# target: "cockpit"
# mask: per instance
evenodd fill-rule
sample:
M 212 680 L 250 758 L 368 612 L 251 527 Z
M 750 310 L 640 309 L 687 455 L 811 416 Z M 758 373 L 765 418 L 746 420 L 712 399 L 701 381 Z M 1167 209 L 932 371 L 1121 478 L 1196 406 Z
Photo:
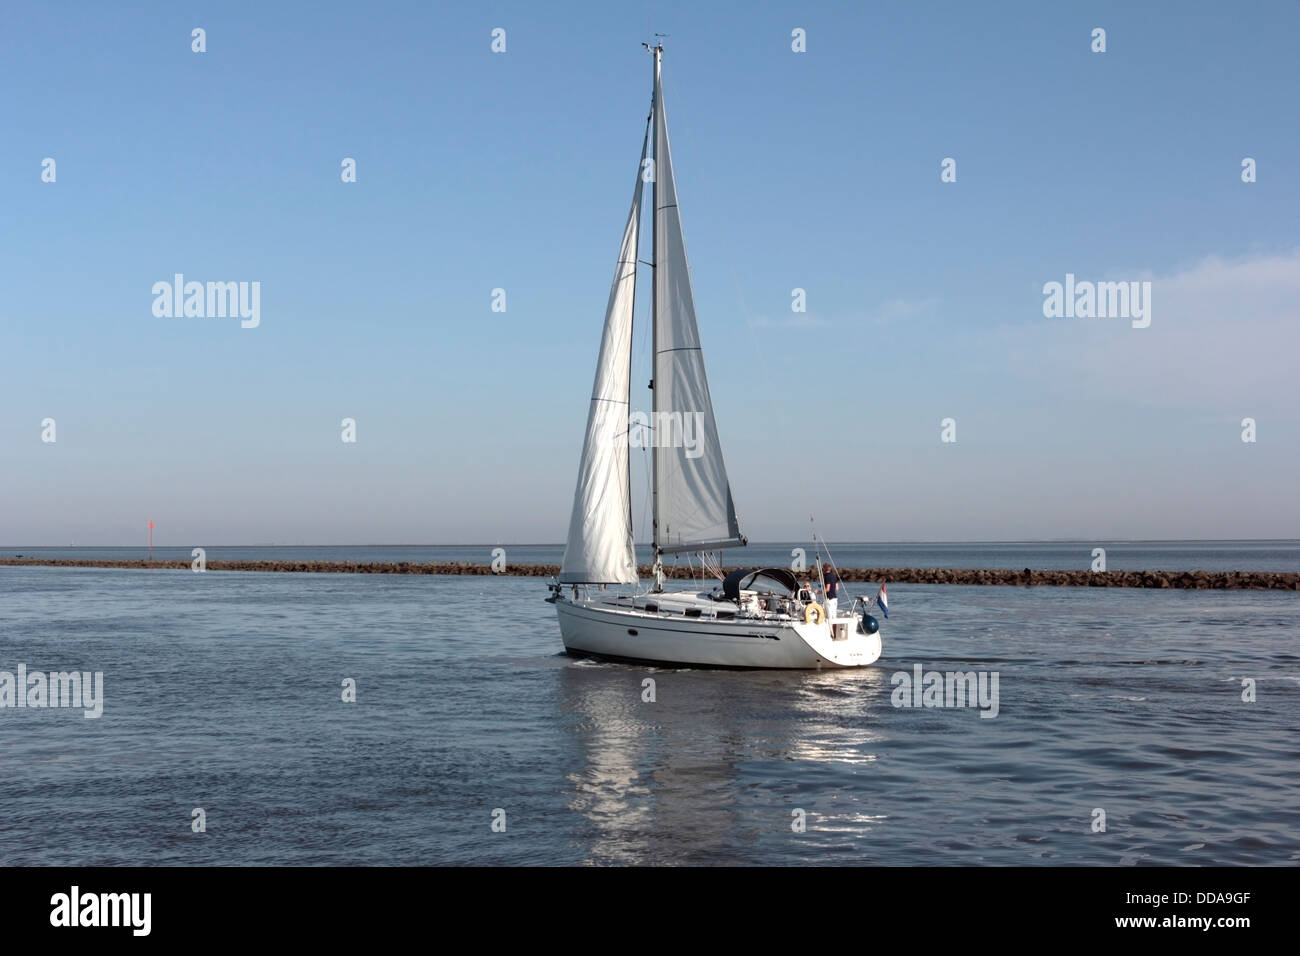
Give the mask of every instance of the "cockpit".
M 720 595 L 714 599 L 734 602 L 743 611 L 795 615 L 799 613 L 803 604 L 812 600 L 811 592 L 806 595 L 799 593 L 806 590 L 790 570 L 783 568 L 764 568 L 760 569 L 738 569 L 728 574 L 723 581 Z

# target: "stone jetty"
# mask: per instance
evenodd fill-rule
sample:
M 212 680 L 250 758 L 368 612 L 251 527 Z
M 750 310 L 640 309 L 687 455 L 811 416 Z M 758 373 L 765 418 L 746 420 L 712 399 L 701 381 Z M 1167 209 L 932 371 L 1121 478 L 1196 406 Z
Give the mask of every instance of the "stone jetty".
M 912 568 L 840 568 L 840 577 L 847 582 L 874 582 L 970 585 L 1116 587 L 1172 589 L 1201 589 L 1300 590 L 1300 572 L 1242 571 L 1109 571 L 1071 570 Z M 504 572 L 496 573 L 488 562 L 437 562 L 433 563 L 237 561 L 209 560 L 206 565 L 208 571 L 240 571 L 251 572 L 516 576 L 554 578 L 560 570 L 556 564 L 509 564 Z M 189 561 L 110 560 L 0 556 L 0 566 L 41 566 L 153 570 L 191 570 Z M 686 568 L 665 567 L 667 577 L 685 579 L 699 575 Z M 650 577 L 651 568 L 647 564 L 639 568 L 642 577 Z

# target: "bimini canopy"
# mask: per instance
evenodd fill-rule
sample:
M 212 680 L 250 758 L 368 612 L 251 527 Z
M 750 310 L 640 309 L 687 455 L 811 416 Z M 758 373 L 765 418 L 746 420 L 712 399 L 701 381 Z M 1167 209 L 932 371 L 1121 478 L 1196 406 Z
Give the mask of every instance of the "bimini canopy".
M 727 575 L 722 585 L 725 597 L 732 600 L 739 600 L 741 590 L 752 590 L 761 592 L 782 594 L 792 598 L 800 585 L 792 572 L 784 568 L 764 568 L 762 569 L 738 569 Z

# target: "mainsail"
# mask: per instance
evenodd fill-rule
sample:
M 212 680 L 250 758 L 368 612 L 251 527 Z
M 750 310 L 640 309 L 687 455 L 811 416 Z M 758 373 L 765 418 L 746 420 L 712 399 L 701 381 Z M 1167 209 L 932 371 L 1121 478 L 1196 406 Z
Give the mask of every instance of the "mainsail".
M 655 127 L 654 170 L 654 347 L 653 398 L 654 420 L 654 546 L 660 554 L 740 546 L 746 543 L 740 531 L 722 456 L 699 337 L 676 192 L 660 77 L 660 49 L 655 50 L 653 115 Z
M 628 427 L 629 411 L 631 349 L 639 221 L 642 196 L 642 170 L 650 132 L 646 131 L 631 210 L 628 217 L 608 303 L 569 530 L 558 581 L 565 583 L 636 583 L 638 579 L 631 516 Z

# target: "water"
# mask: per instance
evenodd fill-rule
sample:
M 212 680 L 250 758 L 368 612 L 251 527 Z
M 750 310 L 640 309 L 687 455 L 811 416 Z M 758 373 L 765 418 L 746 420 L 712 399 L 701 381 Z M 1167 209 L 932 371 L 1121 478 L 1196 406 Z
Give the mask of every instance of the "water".
M 831 543 L 830 553 L 840 567 L 987 568 L 1050 570 L 1088 570 L 1093 564 L 1093 548 L 1104 548 L 1109 570 L 1300 571 L 1300 541 L 1292 540 L 1243 541 L 1113 542 L 1103 541 L 976 543 Z M 564 549 L 562 544 L 313 546 L 205 546 L 207 560 L 251 561 L 456 562 L 492 563 L 494 547 L 504 547 L 507 564 L 560 564 Z M 110 559 L 141 559 L 148 555 L 147 547 L 40 547 L 0 546 L 0 556 L 24 555 L 57 558 Z M 746 548 L 726 551 L 723 558 L 727 565 L 790 566 L 794 548 L 803 548 L 808 562 L 815 560 L 816 552 L 807 542 L 796 543 L 755 543 Z M 155 559 L 190 562 L 192 546 L 154 548 Z M 648 546 L 638 546 L 638 559 L 647 565 L 653 559 Z M 686 564 L 688 556 L 682 556 L 674 559 Z
M 710 672 L 582 663 L 565 657 L 542 581 L 518 578 L 225 573 L 0 567 L 0 670 L 103 670 L 106 702 L 99 720 L 71 710 L 0 709 L 0 865 L 810 863 L 911 864 L 1294 864 L 1300 860 L 1300 600 L 1292 593 L 893 585 L 880 665 L 856 672 Z M 998 672 L 999 715 L 987 720 L 977 710 L 894 708 L 891 675 L 919 662 L 929 669 Z M 358 703 L 341 702 L 341 681 L 356 679 Z M 1090 833 L 1094 807 L 1106 810 L 1107 832 Z M 1256 680 L 1258 701 L 1242 702 L 1242 677 Z M 191 833 L 191 812 L 206 811 L 207 833 Z M 496 808 L 506 811 L 506 833 L 490 830 Z M 806 812 L 807 832 L 791 832 L 794 810 Z M 656 702 L 641 700 L 646 677 L 655 680 Z

